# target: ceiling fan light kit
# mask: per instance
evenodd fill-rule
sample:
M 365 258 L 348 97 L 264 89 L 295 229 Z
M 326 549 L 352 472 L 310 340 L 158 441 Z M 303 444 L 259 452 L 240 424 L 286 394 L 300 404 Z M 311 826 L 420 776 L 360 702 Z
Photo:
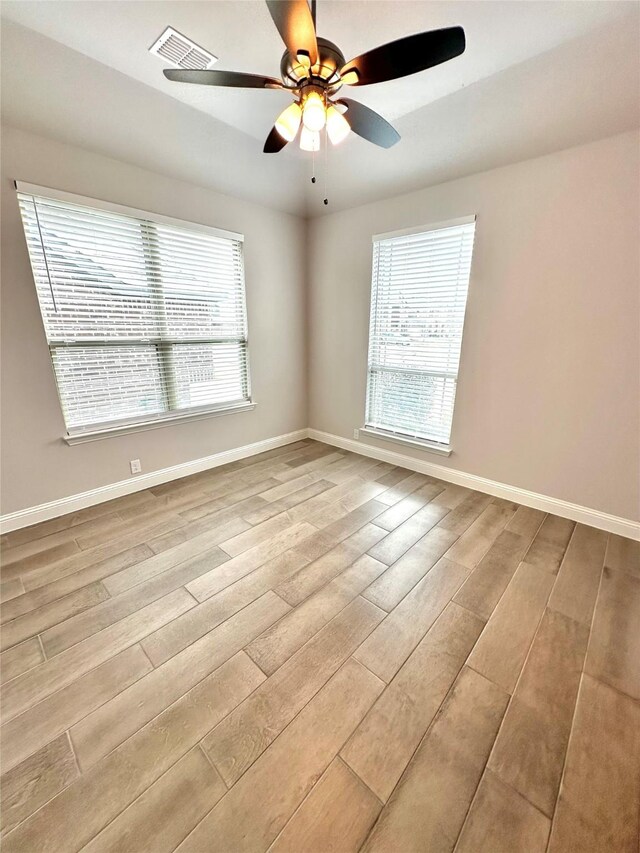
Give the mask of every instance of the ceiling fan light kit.
M 311 131 L 319 131 L 323 129 L 326 121 L 326 108 L 324 98 L 320 90 L 314 88 L 306 93 L 303 98 L 303 108 L 302 119 L 306 128 Z
M 290 142 L 294 140 L 297 134 L 302 118 L 302 110 L 298 102 L 293 102 L 282 112 L 276 121 L 275 127 L 279 134 L 286 142 Z
M 351 131 L 351 127 L 343 115 L 334 105 L 330 105 L 327 110 L 327 114 L 326 123 L 328 136 L 333 145 L 337 145 L 345 139 Z
M 368 85 L 404 77 L 427 69 L 457 57 L 465 51 L 465 36 L 462 27 L 452 27 L 415 34 L 375 48 L 347 62 L 339 48 L 333 43 L 316 35 L 315 0 L 310 8 L 308 0 L 266 0 L 270 14 L 286 47 L 280 65 L 281 79 L 230 71 L 173 68 L 163 70 L 167 79 L 177 82 L 228 87 L 278 89 L 289 91 L 295 99 L 278 117 L 264 144 L 264 153 L 277 153 L 300 134 L 300 149 L 316 153 L 320 148 L 321 132 L 325 127 L 325 146 L 330 142 L 335 146 L 346 138 L 351 130 L 366 140 L 384 148 L 389 148 L 400 140 L 398 132 L 379 114 L 362 104 L 347 98 L 334 98 L 343 86 Z M 338 107 L 347 109 L 344 114 Z
M 300 148 L 305 151 L 312 152 L 316 152 L 320 150 L 320 135 L 319 131 L 310 130 L 306 127 L 303 126 L 301 133 L 300 144 Z

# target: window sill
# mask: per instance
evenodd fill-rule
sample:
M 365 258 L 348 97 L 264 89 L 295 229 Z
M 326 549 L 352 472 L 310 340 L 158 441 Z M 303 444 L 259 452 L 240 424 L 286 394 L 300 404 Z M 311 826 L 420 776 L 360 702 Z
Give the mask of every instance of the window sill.
M 445 456 L 450 456 L 452 451 L 452 447 L 425 440 L 406 438 L 396 434 L 390 433 L 370 427 L 363 427 L 358 431 L 364 435 L 400 444 L 424 451 L 434 453 Z
M 205 419 L 225 415 L 253 410 L 256 406 L 256 402 L 247 402 L 236 405 L 203 411 L 175 415 L 157 419 L 103 428 L 75 434 L 66 434 L 62 439 L 69 445 L 75 445 L 147 430 L 160 428 L 169 426 L 173 424 Z

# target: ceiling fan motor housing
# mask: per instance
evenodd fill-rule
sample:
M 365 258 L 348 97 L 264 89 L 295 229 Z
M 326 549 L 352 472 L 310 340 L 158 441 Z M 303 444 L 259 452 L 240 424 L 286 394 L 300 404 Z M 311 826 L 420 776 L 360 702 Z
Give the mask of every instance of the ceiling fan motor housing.
M 384 149 L 397 143 L 400 137 L 396 130 L 381 116 L 362 103 L 346 98 L 333 99 L 342 85 L 361 86 L 401 78 L 427 69 L 459 56 L 465 49 L 466 42 L 463 27 L 456 26 L 414 34 L 377 47 L 346 62 L 341 50 L 332 42 L 316 35 L 315 0 L 309 6 L 309 0 L 266 0 L 271 17 L 287 49 L 281 59 L 281 82 L 274 77 L 213 69 L 164 69 L 165 76 L 174 82 L 256 89 L 284 89 L 293 95 L 294 100 L 278 117 L 265 142 L 264 153 L 277 153 L 296 138 L 301 125 L 300 147 L 308 151 L 318 151 L 320 146 L 319 131 L 326 128 L 327 139 L 337 146 L 351 131 Z
M 324 90 L 328 89 L 332 92 L 337 91 L 341 85 L 338 75 L 339 70 L 345 65 L 345 57 L 335 44 L 324 38 L 317 37 L 318 58 L 316 63 L 312 68 L 308 84 L 320 87 Z M 303 80 L 309 76 L 309 71 L 299 60 L 297 55 L 286 50 L 282 57 L 280 68 L 283 83 L 289 88 L 298 88 Z

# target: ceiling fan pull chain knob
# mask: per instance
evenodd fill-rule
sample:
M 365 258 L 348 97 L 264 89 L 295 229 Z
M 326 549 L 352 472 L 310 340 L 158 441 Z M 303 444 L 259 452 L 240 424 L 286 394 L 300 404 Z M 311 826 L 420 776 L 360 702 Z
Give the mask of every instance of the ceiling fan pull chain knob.
M 327 127 L 325 122 L 324 133 L 325 148 L 324 155 L 325 159 L 324 182 L 324 196 L 323 203 L 326 207 L 328 204 L 328 183 L 329 161 L 329 140 Z

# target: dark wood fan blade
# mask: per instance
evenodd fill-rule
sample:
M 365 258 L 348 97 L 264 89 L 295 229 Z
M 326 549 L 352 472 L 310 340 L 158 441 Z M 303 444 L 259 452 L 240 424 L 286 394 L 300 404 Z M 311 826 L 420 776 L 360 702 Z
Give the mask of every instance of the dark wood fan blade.
M 312 65 L 317 61 L 317 46 L 315 29 L 313 17 L 307 0 L 266 0 L 272 18 L 289 52 L 295 57 L 297 52 L 303 51 L 308 54 Z
M 218 70 L 164 69 L 164 76 L 171 81 L 214 86 L 277 89 L 284 88 L 283 84 L 275 78 L 237 72 Z
M 345 117 L 353 131 L 365 139 L 383 148 L 390 148 L 400 140 L 400 135 L 390 123 L 377 113 L 364 105 L 350 99 L 343 98 L 336 102 L 348 107 Z
M 366 85 L 398 78 L 424 70 L 449 60 L 463 53 L 465 49 L 465 35 L 462 27 L 453 27 L 412 35 L 371 50 L 347 62 L 340 72 L 342 77 L 352 70 L 357 71 L 357 80 L 349 81 L 349 85 Z
M 280 135 L 274 126 L 270 132 L 265 142 L 263 150 L 264 153 L 277 153 L 289 143 Z

